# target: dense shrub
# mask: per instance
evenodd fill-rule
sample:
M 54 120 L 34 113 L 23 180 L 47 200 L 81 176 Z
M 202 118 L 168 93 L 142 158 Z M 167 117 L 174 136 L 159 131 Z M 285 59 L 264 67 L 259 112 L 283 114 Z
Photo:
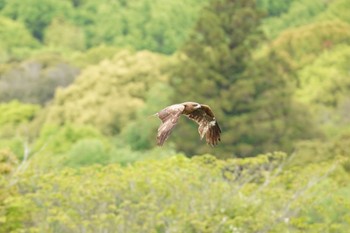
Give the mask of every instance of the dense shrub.
M 123 126 L 136 118 L 137 111 L 145 106 L 147 94 L 153 86 L 162 83 L 166 83 L 168 78 L 164 70 L 168 60 L 165 56 L 152 53 L 146 51 L 134 53 L 125 50 L 120 52 L 111 59 L 102 61 L 99 65 L 91 66 L 84 70 L 74 83 L 67 88 L 58 90 L 52 106 L 50 107 L 47 121 L 51 123 L 64 124 L 62 123 L 91 124 L 106 134 L 115 134 L 120 132 Z M 166 94 L 159 93 L 161 97 Z
M 92 166 L 76 170 L 68 168 L 43 174 L 31 168 L 18 178 L 17 186 L 21 195 L 7 200 L 7 208 L 18 206 L 22 209 L 22 224 L 16 227 L 18 231 L 24 230 L 44 232 L 76 232 L 80 231 L 91 232 L 215 232 L 317 232 L 325 227 L 344 231 L 350 224 L 347 220 L 350 206 L 349 199 L 345 198 L 349 191 L 349 185 L 341 186 L 341 179 L 337 181 L 331 178 L 345 175 L 339 167 L 323 163 L 285 169 L 288 162 L 285 153 L 265 154 L 252 159 L 220 161 L 211 156 L 195 157 L 191 159 L 179 155 L 163 160 L 149 160 L 125 167 L 116 164 L 107 166 Z M 228 167 L 236 167 L 241 173 L 232 173 L 230 178 Z M 335 217 L 336 212 L 342 212 L 342 216 Z M 341 200 L 342 205 L 336 205 L 337 199 Z M 12 221 L 7 221 L 4 226 L 10 225 Z
M 1 111 L 0 120 L 0 127 L 3 126 L 10 124 L 11 125 L 18 125 L 22 123 L 28 122 L 34 119 L 34 118 L 40 109 L 40 107 L 36 105 L 28 104 L 24 104 L 14 100 L 9 103 L 6 103 L 0 104 L 0 113 Z

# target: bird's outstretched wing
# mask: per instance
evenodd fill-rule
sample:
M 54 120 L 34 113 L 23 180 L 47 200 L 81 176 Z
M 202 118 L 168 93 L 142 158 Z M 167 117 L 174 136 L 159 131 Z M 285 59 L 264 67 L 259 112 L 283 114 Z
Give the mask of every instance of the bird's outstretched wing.
M 181 115 L 185 107 L 181 104 L 176 104 L 167 107 L 156 114 L 162 122 L 158 129 L 157 140 L 157 145 L 162 146 L 169 136 L 171 134 L 172 130 L 177 123 L 179 118 Z
M 199 125 L 198 130 L 201 138 L 202 140 L 205 134 L 206 137 L 206 142 L 211 145 L 213 146 L 217 145 L 220 140 L 221 140 L 220 136 L 221 130 L 211 109 L 208 105 L 203 105 L 202 103 L 201 107 L 190 113 L 185 115 L 189 118 L 194 121 Z

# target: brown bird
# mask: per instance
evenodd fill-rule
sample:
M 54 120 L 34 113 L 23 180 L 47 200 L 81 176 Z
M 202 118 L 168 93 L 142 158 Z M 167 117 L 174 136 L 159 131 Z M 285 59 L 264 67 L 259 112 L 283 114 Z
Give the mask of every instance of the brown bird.
M 214 146 L 221 140 L 220 137 L 221 130 L 211 109 L 208 105 L 201 104 L 194 102 L 185 102 L 180 104 L 175 104 L 167 107 L 155 114 L 162 122 L 158 129 L 157 140 L 157 145 L 162 146 L 169 136 L 172 130 L 176 125 L 181 114 L 185 115 L 185 116 L 194 121 L 199 125 L 198 131 L 202 140 L 205 134 L 206 138 L 206 141 L 209 145 Z

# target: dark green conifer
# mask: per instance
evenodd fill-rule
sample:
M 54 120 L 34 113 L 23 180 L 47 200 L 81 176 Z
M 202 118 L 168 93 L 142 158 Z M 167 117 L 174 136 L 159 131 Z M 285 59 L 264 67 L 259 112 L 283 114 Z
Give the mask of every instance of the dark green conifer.
M 290 65 L 279 53 L 269 52 L 258 58 L 252 57 L 252 52 L 264 38 L 262 34 L 258 29 L 262 14 L 257 8 L 254 0 L 214 0 L 204 10 L 193 32 L 180 53 L 180 65 L 173 75 L 172 82 L 176 91 L 176 103 L 189 100 L 209 104 L 215 112 L 223 130 L 222 139 L 223 143 L 215 149 L 211 149 L 198 141 L 198 136 L 195 129 L 196 125 L 191 122 L 187 124 L 180 124 L 174 136 L 178 148 L 190 154 L 210 152 L 222 157 L 241 156 L 251 156 L 261 152 L 276 150 L 289 150 L 296 139 L 309 136 L 303 122 L 307 122 L 296 108 L 301 109 L 294 104 L 291 98 L 291 90 L 288 84 Z

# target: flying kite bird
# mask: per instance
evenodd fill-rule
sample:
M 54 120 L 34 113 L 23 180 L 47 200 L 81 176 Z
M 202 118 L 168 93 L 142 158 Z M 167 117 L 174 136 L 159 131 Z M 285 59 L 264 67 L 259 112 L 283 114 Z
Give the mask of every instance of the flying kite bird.
M 158 129 L 157 140 L 157 145 L 162 146 L 169 136 L 172 130 L 177 123 L 179 118 L 182 114 L 194 121 L 199 125 L 198 131 L 202 140 L 205 135 L 206 141 L 209 145 L 214 146 L 221 140 L 220 137 L 221 130 L 211 109 L 208 105 L 201 104 L 194 102 L 185 102 L 180 104 L 175 104 L 167 107 L 155 114 L 162 122 Z

